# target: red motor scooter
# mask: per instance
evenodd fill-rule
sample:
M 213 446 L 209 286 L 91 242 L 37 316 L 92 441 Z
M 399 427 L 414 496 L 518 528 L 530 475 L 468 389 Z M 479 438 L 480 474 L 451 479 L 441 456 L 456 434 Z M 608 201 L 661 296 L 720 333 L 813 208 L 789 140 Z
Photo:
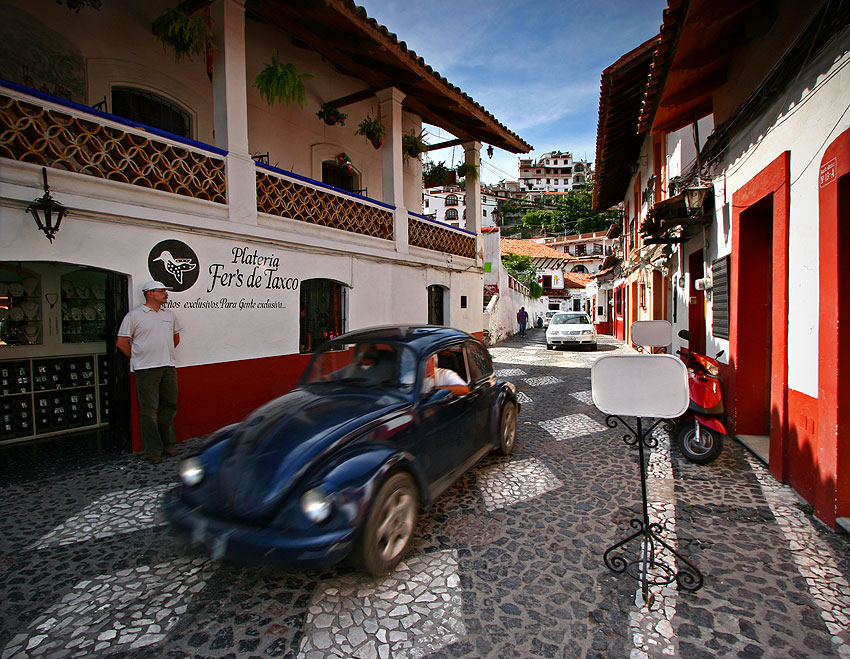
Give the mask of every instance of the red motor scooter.
M 698 464 L 706 464 L 716 459 L 722 451 L 723 439 L 727 432 L 721 418 L 724 412 L 722 386 L 719 377 L 720 369 L 717 360 L 682 347 L 677 353 L 687 368 L 690 399 L 690 404 L 687 412 L 676 420 L 676 442 L 685 459 Z M 690 341 L 690 333 L 686 330 L 681 330 L 678 334 L 680 338 Z M 715 356 L 723 355 L 722 351 Z

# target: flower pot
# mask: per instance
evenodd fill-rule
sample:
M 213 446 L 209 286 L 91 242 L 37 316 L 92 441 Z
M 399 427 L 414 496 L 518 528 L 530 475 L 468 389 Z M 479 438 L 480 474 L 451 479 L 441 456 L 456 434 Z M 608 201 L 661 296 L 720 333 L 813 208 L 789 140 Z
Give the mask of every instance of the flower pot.
M 370 139 L 370 141 L 372 145 L 375 149 L 381 149 L 385 142 L 385 138 L 383 136 L 382 138 L 376 139 Z

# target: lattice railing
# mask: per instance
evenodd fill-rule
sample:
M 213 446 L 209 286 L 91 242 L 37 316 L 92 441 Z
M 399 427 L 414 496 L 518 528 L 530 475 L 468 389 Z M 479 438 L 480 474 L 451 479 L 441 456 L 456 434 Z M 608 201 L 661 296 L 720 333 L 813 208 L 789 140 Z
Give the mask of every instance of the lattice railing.
M 475 239 L 472 235 L 441 226 L 435 223 L 409 216 L 408 221 L 409 244 L 415 246 L 448 253 L 470 258 L 475 258 Z
M 227 203 L 224 162 L 222 158 L 190 150 L 177 145 L 95 122 L 61 110 L 47 108 L 0 92 L 0 157 L 78 173 L 220 203 Z
M 394 237 L 393 214 L 390 210 L 362 202 L 357 199 L 314 187 L 269 173 L 257 169 L 257 207 L 260 212 L 351 232 L 390 240 Z

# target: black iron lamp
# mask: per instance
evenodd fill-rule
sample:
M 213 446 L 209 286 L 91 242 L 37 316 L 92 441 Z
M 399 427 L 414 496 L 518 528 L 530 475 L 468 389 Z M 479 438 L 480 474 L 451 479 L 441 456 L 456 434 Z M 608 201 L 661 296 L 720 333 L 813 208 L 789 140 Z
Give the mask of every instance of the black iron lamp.
M 27 211 L 31 213 L 38 227 L 45 235 L 52 244 L 54 238 L 60 227 L 61 222 L 67 211 L 63 205 L 52 198 L 47 180 L 46 168 L 42 167 L 43 178 L 43 182 L 45 194 L 41 197 L 35 200 L 27 207 Z
M 489 158 L 492 159 L 492 158 L 494 154 L 494 149 L 492 145 L 488 145 L 486 152 Z
M 692 216 L 703 215 L 703 208 L 705 204 L 712 186 L 698 183 L 696 186 L 684 188 L 684 199 L 687 212 Z

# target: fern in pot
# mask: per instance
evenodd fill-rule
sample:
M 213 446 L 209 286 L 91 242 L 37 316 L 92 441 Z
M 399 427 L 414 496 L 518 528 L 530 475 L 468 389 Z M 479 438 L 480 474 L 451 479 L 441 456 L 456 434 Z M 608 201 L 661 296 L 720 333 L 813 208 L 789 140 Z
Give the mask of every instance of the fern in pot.
M 405 157 L 417 158 L 429 148 L 428 144 L 424 142 L 423 137 L 424 133 L 419 133 L 418 135 L 412 131 L 402 136 L 402 151 Z
M 314 78 L 314 74 L 306 73 L 300 73 L 295 65 L 290 62 L 285 64 L 279 60 L 276 48 L 272 54 L 272 59 L 257 76 L 254 81 L 254 86 L 258 88 L 262 97 L 272 106 L 277 102 L 287 106 L 294 101 L 302 108 L 306 105 L 306 95 L 303 80 L 307 78 Z
M 177 7 L 167 9 L 153 21 L 152 32 L 162 44 L 164 48 L 172 48 L 178 61 L 186 55 L 191 59 L 194 55 L 206 56 L 207 52 L 214 52 L 214 41 L 212 27 L 208 17 L 201 12 L 189 13 Z
M 478 179 L 478 169 L 473 163 L 463 162 L 456 166 L 455 171 L 458 177 L 459 178 L 463 178 L 474 184 Z
M 380 149 L 384 144 L 386 137 L 386 128 L 379 113 L 375 118 L 368 114 L 359 124 L 356 134 L 365 136 L 372 144 L 375 149 Z

